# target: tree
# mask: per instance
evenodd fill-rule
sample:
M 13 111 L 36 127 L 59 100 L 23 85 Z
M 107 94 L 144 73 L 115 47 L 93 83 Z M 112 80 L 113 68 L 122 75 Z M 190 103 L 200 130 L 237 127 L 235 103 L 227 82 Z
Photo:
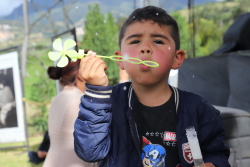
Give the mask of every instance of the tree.
M 86 19 L 85 26 L 85 34 L 83 38 L 82 47 L 83 49 L 87 49 L 95 51 L 98 55 L 102 55 L 109 56 L 114 55 L 115 50 L 119 49 L 118 44 L 118 29 L 115 23 L 113 15 L 110 13 L 107 14 L 106 20 L 104 15 L 100 13 L 100 9 L 98 4 L 94 4 L 93 6 L 89 5 L 89 11 L 85 18 Z M 116 62 L 109 59 L 104 59 L 105 62 L 107 66 L 107 70 L 106 73 L 109 79 L 109 83 L 112 85 L 118 84 L 119 80 L 119 69 L 117 65 L 116 66 Z
M 222 45 L 223 41 L 222 40 L 222 33 L 221 28 L 220 28 L 215 24 L 213 20 L 208 20 L 201 18 L 199 20 L 199 27 L 197 27 L 197 30 L 198 36 L 200 43 L 200 47 L 202 50 L 202 54 L 204 55 L 208 55 L 215 51 L 218 47 Z
M 181 43 L 180 49 L 184 50 L 187 54 L 188 46 L 188 38 L 189 40 L 188 33 L 189 35 L 188 30 L 188 24 L 187 20 L 183 17 L 181 16 L 180 12 L 175 12 L 170 15 L 175 19 L 178 24 L 180 36 L 180 45 Z
M 186 54 L 186 58 L 188 58 L 188 54 L 187 56 L 188 50 L 192 49 L 191 48 L 190 41 L 189 42 L 190 38 L 189 27 L 187 19 L 181 15 L 180 11 L 175 11 L 177 12 L 171 13 L 171 16 L 177 21 L 179 29 L 180 37 L 180 49 L 184 50 Z M 199 40 L 196 39 L 195 42 L 195 47 L 196 55 L 200 56 L 201 54 L 201 49 L 199 47 Z
M 124 22 L 126 21 L 127 17 L 123 16 L 121 16 L 119 15 L 117 19 L 116 24 L 117 25 L 119 30 L 121 29 Z

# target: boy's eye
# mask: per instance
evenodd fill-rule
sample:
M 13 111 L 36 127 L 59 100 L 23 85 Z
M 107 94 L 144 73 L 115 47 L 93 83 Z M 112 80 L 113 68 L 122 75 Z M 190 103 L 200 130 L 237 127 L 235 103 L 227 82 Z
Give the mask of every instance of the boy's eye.
M 159 44 L 165 44 L 160 40 L 155 40 L 154 43 Z
M 130 43 L 131 44 L 136 44 L 140 42 L 139 40 L 135 40 Z

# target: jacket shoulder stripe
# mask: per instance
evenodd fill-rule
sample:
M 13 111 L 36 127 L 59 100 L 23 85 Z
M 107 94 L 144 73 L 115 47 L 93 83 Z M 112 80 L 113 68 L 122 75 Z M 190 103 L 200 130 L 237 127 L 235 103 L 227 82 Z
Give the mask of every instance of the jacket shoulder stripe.
M 96 98 L 110 98 L 110 95 L 107 95 L 95 94 L 85 91 L 85 95 Z
M 103 94 L 107 94 L 107 93 L 111 94 L 112 92 L 112 90 L 102 91 L 97 91 L 92 89 L 86 88 L 86 90 L 91 92 Z

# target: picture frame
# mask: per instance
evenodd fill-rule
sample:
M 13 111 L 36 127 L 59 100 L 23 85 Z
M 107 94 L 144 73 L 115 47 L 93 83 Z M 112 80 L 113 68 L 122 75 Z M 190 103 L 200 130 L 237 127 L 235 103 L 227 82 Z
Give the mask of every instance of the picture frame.
M 12 51 L 12 52 L 0 54 L 0 143 L 22 142 L 26 141 L 25 125 L 24 120 L 24 108 L 22 100 L 23 95 L 22 94 L 22 84 L 21 80 L 19 64 L 18 59 L 18 51 Z

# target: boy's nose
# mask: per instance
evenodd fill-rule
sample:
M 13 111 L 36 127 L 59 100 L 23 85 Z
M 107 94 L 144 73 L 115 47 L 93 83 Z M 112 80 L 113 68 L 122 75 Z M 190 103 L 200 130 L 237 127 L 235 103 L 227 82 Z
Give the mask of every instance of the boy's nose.
M 143 49 L 142 48 L 141 53 L 145 54 L 143 53 L 151 53 L 150 49 Z
M 142 46 L 141 51 L 142 54 L 147 54 L 145 53 L 149 54 L 153 52 L 152 51 L 150 47 L 151 46 L 149 46 L 145 44 L 146 45 Z

